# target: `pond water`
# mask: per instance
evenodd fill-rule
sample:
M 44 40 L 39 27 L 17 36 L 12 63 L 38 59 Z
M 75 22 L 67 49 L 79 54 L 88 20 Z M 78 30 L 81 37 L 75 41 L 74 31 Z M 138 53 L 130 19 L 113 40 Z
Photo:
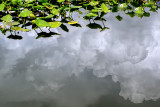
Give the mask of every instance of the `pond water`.
M 108 107 L 159 107 L 160 103 L 158 99 L 160 98 L 160 43 L 160 22 L 159 20 L 160 14 L 155 13 L 151 13 L 151 16 L 146 18 L 140 18 L 136 17 L 132 18 L 122 13 L 120 13 L 124 20 L 120 21 L 114 18 L 117 14 L 112 13 L 105 16 L 106 20 L 105 25 L 111 29 L 101 32 L 97 29 L 90 29 L 84 26 L 89 22 L 80 18 L 76 18 L 83 27 L 81 28 L 68 26 L 70 31 L 66 33 L 59 28 L 55 29 L 50 29 L 62 35 L 57 35 L 50 38 L 46 38 L 34 39 L 38 36 L 34 30 L 30 32 L 25 32 L 18 34 L 23 36 L 23 40 L 12 40 L 5 37 L 10 34 L 4 35 L 0 32 L 0 53 L 1 51 L 0 60 L 0 107 Z M 48 32 L 48 29 L 42 28 L 43 31 Z

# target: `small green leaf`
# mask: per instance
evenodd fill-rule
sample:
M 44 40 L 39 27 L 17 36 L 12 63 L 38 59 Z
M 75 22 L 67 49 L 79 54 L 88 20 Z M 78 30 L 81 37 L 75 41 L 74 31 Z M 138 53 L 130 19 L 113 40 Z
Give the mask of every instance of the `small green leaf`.
M 93 13 L 89 13 L 85 15 L 89 17 L 94 17 L 99 16 L 97 14 Z
M 8 22 L 7 25 L 12 26 L 21 24 L 18 22 Z
M 124 3 L 120 4 L 119 8 L 123 10 L 125 10 L 128 6 L 128 4 L 127 3 Z
M 11 22 L 12 21 L 12 17 L 9 13 L 8 15 L 2 17 L 1 20 L 8 22 Z
M 19 31 L 27 32 L 31 30 L 29 29 L 24 29 L 20 27 L 11 27 L 12 30 Z
M 35 24 L 39 27 L 47 27 L 51 25 L 49 23 L 45 21 L 40 19 L 36 19 L 35 22 Z
M 51 28 L 56 28 L 60 26 L 61 24 L 62 23 L 58 21 L 56 22 L 49 22 Z
M 106 13 L 110 12 L 110 11 L 107 6 L 103 3 L 101 5 L 102 10 Z
M 30 3 L 36 0 L 25 0 L 25 2 Z
M 142 7 L 139 7 L 135 8 L 135 13 L 139 14 L 143 14 L 144 13 L 144 9 Z
M 48 0 L 40 0 L 40 2 L 44 3 L 48 2 Z
M 79 22 L 77 21 L 72 21 L 68 22 L 68 24 L 77 24 Z
M 49 19 L 53 18 L 54 15 L 50 14 L 48 16 L 44 17 L 39 17 L 39 19 Z
M 0 4 L 0 11 L 4 10 L 5 6 L 4 4 Z
M 59 11 L 58 13 L 58 9 L 53 8 L 51 11 L 52 14 L 57 15 L 58 15 Z
M 32 11 L 27 10 L 29 9 L 24 9 L 20 14 L 21 17 L 26 17 L 30 16 L 31 13 L 32 15 Z
M 11 0 L 11 1 L 13 5 L 18 5 L 16 4 L 22 3 L 21 0 Z
M 99 2 L 97 1 L 92 1 L 89 3 L 91 6 L 95 6 L 99 4 Z
M 81 8 L 83 6 L 72 6 L 74 7 L 70 7 L 73 9 Z
M 86 26 L 92 29 L 102 29 L 102 26 L 99 24 L 95 23 L 91 23 L 87 25 Z
M 66 1 L 64 0 L 58 0 L 56 1 L 60 3 Z

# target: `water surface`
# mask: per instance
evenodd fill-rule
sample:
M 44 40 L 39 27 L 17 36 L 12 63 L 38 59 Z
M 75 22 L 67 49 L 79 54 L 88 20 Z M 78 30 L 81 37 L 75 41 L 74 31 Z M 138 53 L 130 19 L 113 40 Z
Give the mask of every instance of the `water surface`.
M 81 19 L 78 19 L 81 24 L 84 25 L 82 28 L 78 28 L 70 26 L 70 32 L 67 33 L 58 28 L 56 29 L 50 29 L 63 35 L 59 36 L 54 36 L 50 38 L 45 38 L 35 39 L 37 35 L 34 30 L 28 33 L 19 33 L 23 36 L 23 40 L 14 40 L 6 38 L 3 34 L 0 34 L 0 53 L 1 51 L 0 60 L 0 106 L 7 107 L 107 107 L 105 106 L 116 107 L 159 107 L 160 89 L 160 51 L 159 34 L 160 24 L 159 19 L 160 15 L 156 13 L 152 13 L 150 18 L 137 18 L 139 17 L 131 18 L 121 13 L 120 13 L 124 20 L 120 21 L 114 19 L 115 15 L 113 13 L 106 16 L 107 22 L 105 23 L 110 29 L 102 32 L 84 27 L 88 22 Z M 42 31 L 48 32 L 48 30 L 43 27 Z

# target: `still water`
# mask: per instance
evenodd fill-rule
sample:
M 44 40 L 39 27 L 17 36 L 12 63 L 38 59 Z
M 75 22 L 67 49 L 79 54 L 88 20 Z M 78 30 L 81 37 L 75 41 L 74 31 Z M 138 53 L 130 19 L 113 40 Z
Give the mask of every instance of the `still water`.
M 54 36 L 50 38 L 45 38 L 35 39 L 37 35 L 34 30 L 28 33 L 20 33 L 19 35 L 23 36 L 23 40 L 15 40 L 9 39 L 1 33 L 0 38 L 0 107 L 159 107 L 160 103 L 158 99 L 160 98 L 160 30 L 160 14 L 156 13 L 152 13 L 150 17 L 140 19 L 139 17 L 131 18 L 121 13 L 120 13 L 124 20 L 120 21 L 114 19 L 115 15 L 113 13 L 106 16 L 107 22 L 104 24 L 111 29 L 101 32 L 97 29 L 95 30 L 85 27 L 86 23 L 90 23 L 80 18 L 77 19 L 82 26 L 84 27 L 80 28 L 69 26 L 70 30 L 68 33 L 64 32 L 60 29 L 50 29 L 62 35 Z M 43 31 L 48 32 L 47 28 L 42 28 Z

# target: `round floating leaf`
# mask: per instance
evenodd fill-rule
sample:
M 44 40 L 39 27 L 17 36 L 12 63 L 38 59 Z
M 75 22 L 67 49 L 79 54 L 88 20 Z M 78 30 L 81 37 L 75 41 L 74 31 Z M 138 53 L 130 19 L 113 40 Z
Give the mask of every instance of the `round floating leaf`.
M 8 22 L 7 25 L 12 26 L 21 24 L 18 22 Z
M 32 15 L 32 11 L 27 10 L 29 9 L 24 9 L 20 14 L 21 17 L 26 17 L 30 16 L 31 13 Z
M 79 22 L 77 21 L 72 21 L 68 22 L 68 24 L 77 24 Z
M 4 10 L 5 6 L 4 4 L 0 4 L 0 11 Z
M 143 14 L 144 13 L 144 9 L 142 7 L 139 7 L 135 8 L 135 13 L 139 14 Z
M 40 2 L 44 3 L 48 2 L 48 0 L 40 0 Z
M 20 31 L 21 29 L 21 27 L 11 27 L 12 30 Z
M 49 23 L 45 21 L 40 19 L 36 19 L 35 22 L 35 24 L 39 27 L 47 27 L 51 25 Z
M 11 1 L 13 5 L 17 5 L 18 3 L 22 3 L 21 0 L 11 0 Z
M 18 31 L 29 32 L 31 30 L 29 29 L 24 29 L 20 27 L 11 27 L 12 30 Z
M 8 15 L 2 17 L 1 20 L 8 22 L 11 22 L 12 21 L 12 17 L 9 13 Z
M 92 1 L 89 3 L 91 6 L 95 6 L 99 4 L 99 2 L 97 1 Z
M 95 13 L 100 12 L 102 12 L 102 9 L 100 8 L 94 8 L 96 9 L 92 9 L 91 12 Z
M 127 8 L 128 6 L 128 4 L 127 3 L 123 3 L 119 6 L 120 10 L 121 8 L 122 10 Z
M 25 0 L 25 2 L 30 3 L 36 0 Z
M 45 17 L 39 17 L 39 19 L 49 19 L 53 18 L 54 15 L 51 14 Z
M 58 9 L 53 8 L 51 11 L 52 14 L 57 15 L 58 15 L 59 11 L 58 13 Z
M 49 22 L 51 28 L 56 28 L 60 26 L 61 24 L 61 22 L 57 22 L 59 21 L 55 22 Z
M 97 14 L 93 13 L 89 13 L 85 15 L 89 17 L 94 17 L 99 16 Z
M 73 9 L 81 8 L 83 6 L 72 6 L 74 7 L 70 7 Z
M 64 0 L 58 0 L 56 1 L 60 3 L 66 1 Z
M 110 12 L 110 11 L 107 6 L 103 3 L 101 4 L 101 8 L 105 13 Z

